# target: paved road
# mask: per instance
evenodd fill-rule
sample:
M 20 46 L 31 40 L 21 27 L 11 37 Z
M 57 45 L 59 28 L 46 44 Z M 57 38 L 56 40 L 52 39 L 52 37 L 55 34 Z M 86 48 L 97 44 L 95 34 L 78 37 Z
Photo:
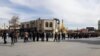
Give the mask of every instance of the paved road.
M 67 40 L 59 42 L 51 42 L 53 41 L 47 42 L 33 42 L 23 43 L 23 41 L 21 40 L 13 46 L 10 45 L 10 43 L 6 44 L 7 45 L 2 44 L 2 39 L 0 39 L 0 56 L 100 56 L 100 37 L 98 38 L 93 38 L 85 39 L 71 40 Z

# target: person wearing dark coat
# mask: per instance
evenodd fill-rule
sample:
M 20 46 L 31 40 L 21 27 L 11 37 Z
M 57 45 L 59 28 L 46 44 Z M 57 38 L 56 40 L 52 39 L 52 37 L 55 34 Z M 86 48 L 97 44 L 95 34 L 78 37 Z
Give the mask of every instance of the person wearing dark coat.
M 55 33 L 54 40 L 55 41 L 59 40 L 57 38 L 59 37 L 57 35 L 59 34 Z
M 49 35 L 49 33 L 46 33 L 46 41 L 48 41 Z
M 14 45 L 15 41 L 14 43 L 14 37 L 15 39 L 14 35 L 14 31 L 12 31 L 9 33 L 9 37 L 11 37 L 11 45 Z
M 33 42 L 35 42 L 36 34 L 34 31 L 32 36 L 33 38 Z
M 6 33 L 7 35 L 6 31 L 4 31 L 2 37 L 4 39 L 4 43 L 5 45 L 7 43 L 6 38 L 7 40 L 7 36 Z
M 65 33 L 62 33 L 62 40 L 65 40 Z
M 70 39 L 71 38 L 71 34 L 69 33 L 67 33 L 68 37 L 66 38 Z
M 60 33 L 58 33 L 58 43 L 60 40 Z
M 41 35 L 41 41 L 44 41 L 44 32 L 42 32 Z
M 37 37 L 36 41 L 39 41 L 39 37 L 40 35 L 37 31 L 36 35 Z

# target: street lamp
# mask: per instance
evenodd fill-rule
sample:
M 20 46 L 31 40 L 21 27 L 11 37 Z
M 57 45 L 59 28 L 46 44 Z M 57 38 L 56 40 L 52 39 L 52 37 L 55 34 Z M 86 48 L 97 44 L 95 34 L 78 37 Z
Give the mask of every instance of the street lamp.
M 5 29 L 5 22 L 4 24 L 4 31 Z

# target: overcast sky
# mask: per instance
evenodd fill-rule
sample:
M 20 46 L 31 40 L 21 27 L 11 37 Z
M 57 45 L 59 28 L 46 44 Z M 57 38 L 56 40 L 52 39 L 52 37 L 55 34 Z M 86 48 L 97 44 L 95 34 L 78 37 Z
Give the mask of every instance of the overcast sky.
M 21 21 L 26 21 L 33 20 L 40 17 L 43 18 L 59 18 L 60 20 L 63 19 L 64 21 L 65 26 L 69 28 L 67 29 L 71 29 L 84 28 L 88 26 L 89 28 L 89 26 L 92 27 L 96 27 L 97 29 L 97 23 L 100 18 L 100 0 L 0 0 L 0 27 L 2 27 L 5 22 L 7 25 L 8 20 L 10 20 L 13 15 L 15 15 L 19 16 Z

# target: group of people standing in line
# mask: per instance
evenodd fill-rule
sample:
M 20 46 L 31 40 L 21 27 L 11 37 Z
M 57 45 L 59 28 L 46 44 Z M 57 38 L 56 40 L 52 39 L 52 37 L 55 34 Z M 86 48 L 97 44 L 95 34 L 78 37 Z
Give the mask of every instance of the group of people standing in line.
M 23 42 L 28 42 L 29 40 L 29 39 L 33 41 L 33 42 L 37 41 L 37 42 L 41 40 L 42 42 L 47 41 L 48 42 L 50 38 L 53 38 L 55 42 L 56 41 L 60 41 L 62 36 L 62 40 L 66 39 L 65 38 L 66 33 L 65 35 L 65 33 L 59 34 L 61 33 L 55 33 L 55 34 L 48 32 L 49 33 L 39 32 L 30 32 L 26 31 L 22 33 L 22 34 L 17 31 L 13 31 L 15 30 L 9 32 L 5 31 L 3 32 L 2 37 L 4 41 L 4 44 L 7 44 L 7 37 L 10 37 L 11 39 L 11 45 L 15 45 L 13 44 L 18 42 L 18 39 L 23 39 Z
M 77 33 L 68 33 L 67 36 L 68 34 L 68 39 L 75 39 L 88 38 L 92 37 L 96 37 L 100 36 L 96 33 L 84 33 L 81 32 Z
M 92 37 L 92 34 L 83 33 L 69 33 L 65 34 L 65 33 L 56 32 L 55 34 L 48 32 L 49 33 L 41 32 L 30 32 L 26 31 L 22 33 L 20 33 L 17 31 L 13 31 L 15 30 L 9 32 L 5 31 L 3 32 L 2 37 L 4 40 L 4 44 L 7 44 L 7 36 L 11 38 L 11 43 L 13 46 L 15 42 L 16 43 L 18 40 L 19 39 L 23 39 L 23 42 L 28 42 L 29 40 L 29 39 L 33 41 L 33 42 L 37 41 L 37 43 L 40 39 L 43 43 L 43 41 L 47 41 L 48 42 L 50 38 L 53 38 L 53 41 L 56 42 L 56 41 L 59 42 L 61 40 L 65 40 L 65 38 L 72 39 L 86 38 Z M 98 36 L 95 34 L 93 34 L 96 38 Z M 7 33 L 8 33 L 8 34 L 7 35 Z
M 56 41 L 60 41 L 61 39 L 64 40 L 65 38 L 66 33 L 65 35 L 65 33 L 59 34 L 61 33 L 55 33 L 55 34 L 48 32 L 47 33 L 43 32 L 24 32 L 24 34 L 21 34 L 21 38 L 24 39 L 24 42 L 27 42 L 29 38 L 30 39 L 34 41 L 33 42 L 41 40 L 42 42 L 47 41 L 48 42 L 50 38 L 53 38 L 55 42 Z

